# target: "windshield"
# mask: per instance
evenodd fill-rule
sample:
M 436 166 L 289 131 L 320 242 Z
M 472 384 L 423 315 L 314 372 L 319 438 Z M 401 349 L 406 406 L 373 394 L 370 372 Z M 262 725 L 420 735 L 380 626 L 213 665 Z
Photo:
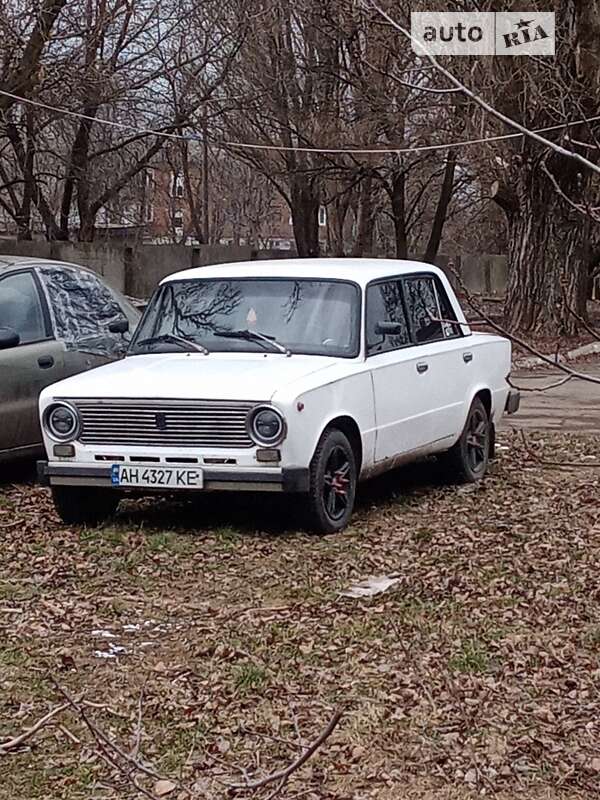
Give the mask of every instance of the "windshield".
M 169 282 L 161 286 L 154 295 L 132 342 L 130 353 L 181 351 L 181 346 L 169 337 L 181 337 L 204 347 L 210 352 L 285 352 L 343 357 L 356 357 L 359 351 L 360 315 L 360 292 L 355 284 L 341 281 L 261 278 L 257 279 L 200 279 Z

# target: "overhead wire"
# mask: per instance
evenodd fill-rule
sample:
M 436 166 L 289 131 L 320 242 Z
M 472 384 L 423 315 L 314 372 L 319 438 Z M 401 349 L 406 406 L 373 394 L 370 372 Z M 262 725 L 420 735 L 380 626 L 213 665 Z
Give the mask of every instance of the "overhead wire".
M 538 134 L 554 132 L 583 124 L 600 121 L 600 115 L 549 126 L 522 133 L 503 134 L 472 139 L 426 145 L 414 145 L 402 147 L 346 147 L 342 148 L 276 145 L 207 138 L 211 146 L 226 149 L 232 148 L 280 152 L 296 152 L 335 155 L 388 155 L 438 151 L 516 139 L 531 133 Z M 90 121 L 102 125 L 128 131 L 135 134 L 161 137 L 172 140 L 197 141 L 204 141 L 203 135 L 198 133 L 180 134 L 158 129 L 143 127 L 89 115 L 30 98 L 26 98 L 4 90 L 0 90 L 0 95 L 7 97 L 19 102 L 57 114 Z

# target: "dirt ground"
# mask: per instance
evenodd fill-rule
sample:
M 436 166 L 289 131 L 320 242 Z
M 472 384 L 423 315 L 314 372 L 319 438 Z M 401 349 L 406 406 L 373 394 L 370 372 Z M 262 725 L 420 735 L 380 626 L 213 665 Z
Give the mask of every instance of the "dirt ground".
M 315 538 L 295 529 L 293 510 L 284 499 L 203 497 L 194 503 L 128 503 L 112 523 L 99 529 L 64 528 L 55 517 L 46 491 L 25 482 L 0 487 L 0 745 L 64 703 L 64 688 L 78 707 L 65 708 L 21 746 L 0 757 L 0 797 L 12 800 L 127 800 L 134 797 L 201 798 L 310 798 L 463 800 L 481 796 L 554 800 L 597 796 L 600 791 L 600 642 L 598 565 L 600 558 L 600 445 L 595 435 L 530 432 L 525 445 L 518 434 L 504 430 L 491 474 L 481 486 L 448 486 L 433 462 L 411 467 L 364 486 L 353 525 L 343 535 Z M 272 782 L 255 792 L 229 789 L 290 765 L 323 730 L 337 709 L 343 713 L 335 731 L 285 783 Z M 372 575 L 398 578 L 385 593 L 361 600 L 342 593 Z M 576 462 L 582 466 L 558 469 L 543 466 L 539 460 Z
M 513 417 L 505 418 L 505 426 L 513 429 L 524 428 L 530 430 L 560 430 L 564 431 L 596 433 L 600 431 L 600 365 L 597 359 L 592 359 L 591 363 L 569 364 L 570 368 L 598 378 L 599 384 L 577 380 L 572 380 L 547 392 L 533 391 L 560 381 L 566 376 L 551 369 L 516 372 L 512 377 L 513 383 L 525 389 L 522 393 L 522 406 L 519 413 Z

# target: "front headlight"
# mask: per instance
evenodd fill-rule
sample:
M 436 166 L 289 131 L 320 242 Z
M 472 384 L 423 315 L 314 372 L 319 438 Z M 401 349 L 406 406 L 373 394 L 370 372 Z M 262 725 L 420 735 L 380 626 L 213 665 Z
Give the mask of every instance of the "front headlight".
M 249 417 L 249 432 L 251 437 L 256 444 L 261 446 L 272 447 L 276 446 L 282 442 L 286 434 L 286 425 L 285 420 L 281 413 L 272 407 L 264 406 L 260 406 L 252 410 Z
M 79 434 L 80 426 L 80 422 L 79 415 L 76 409 L 69 404 L 64 402 L 56 402 L 49 406 L 44 413 L 44 425 L 47 432 L 53 439 L 63 442 L 75 440 Z

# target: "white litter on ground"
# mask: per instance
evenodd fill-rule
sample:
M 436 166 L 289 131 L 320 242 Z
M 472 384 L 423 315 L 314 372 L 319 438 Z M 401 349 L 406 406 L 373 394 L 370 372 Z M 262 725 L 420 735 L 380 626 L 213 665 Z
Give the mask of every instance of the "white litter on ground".
M 381 593 L 385 592 L 400 581 L 398 577 L 382 575 L 384 576 L 373 576 L 361 582 L 350 587 L 346 590 L 340 593 L 343 597 L 358 598 L 371 597 Z
M 104 630 L 100 629 L 101 630 L 93 630 L 91 635 L 95 637 L 111 639 L 116 638 L 115 634 L 108 630 Z

